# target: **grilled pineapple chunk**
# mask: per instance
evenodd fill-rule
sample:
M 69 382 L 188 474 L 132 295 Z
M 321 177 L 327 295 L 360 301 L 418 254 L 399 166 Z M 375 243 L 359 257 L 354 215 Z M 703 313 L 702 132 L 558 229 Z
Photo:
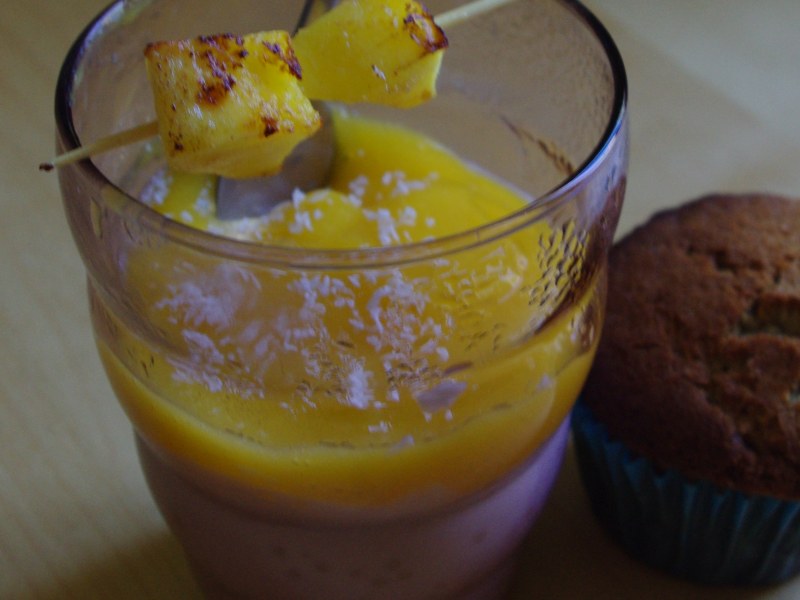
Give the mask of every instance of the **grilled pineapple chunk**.
M 211 173 L 231 178 L 255 177 L 275 173 L 280 169 L 284 159 L 296 145 L 314 133 L 320 127 L 320 117 L 299 85 L 300 69 L 288 32 L 272 31 L 242 36 L 224 35 L 199 37 L 189 40 L 151 43 L 145 53 L 148 74 L 153 91 L 159 130 L 170 166 L 177 171 L 196 173 Z
M 425 102 L 436 95 L 436 82 L 444 50 L 448 44 L 445 34 L 434 22 L 429 12 L 416 0 L 345 0 L 296 33 L 293 41 L 296 53 L 303 70 L 302 87 L 307 96 L 314 99 L 347 102 L 368 102 L 404 108 Z

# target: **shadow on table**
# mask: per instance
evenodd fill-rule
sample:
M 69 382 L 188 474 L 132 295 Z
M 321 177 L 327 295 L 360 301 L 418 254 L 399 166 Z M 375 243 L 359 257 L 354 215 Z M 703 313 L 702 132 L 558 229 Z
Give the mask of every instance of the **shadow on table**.
M 52 583 L 49 589 L 44 590 L 36 597 L 44 600 L 62 600 L 66 598 L 78 598 L 88 600 L 199 600 L 203 598 L 193 579 L 178 543 L 165 528 L 163 532 L 144 539 L 126 548 L 116 548 L 108 553 L 106 559 L 83 565 L 78 572 Z

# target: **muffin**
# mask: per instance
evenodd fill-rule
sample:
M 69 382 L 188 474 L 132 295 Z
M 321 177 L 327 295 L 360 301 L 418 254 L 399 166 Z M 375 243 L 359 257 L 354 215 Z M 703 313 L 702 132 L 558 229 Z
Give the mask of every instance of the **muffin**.
M 779 582 L 800 571 L 800 200 L 764 195 L 711 195 L 657 215 L 616 244 L 610 255 L 608 311 L 598 354 L 572 421 L 579 467 L 594 513 L 610 533 L 630 554 L 674 575 L 705 583 L 760 584 Z

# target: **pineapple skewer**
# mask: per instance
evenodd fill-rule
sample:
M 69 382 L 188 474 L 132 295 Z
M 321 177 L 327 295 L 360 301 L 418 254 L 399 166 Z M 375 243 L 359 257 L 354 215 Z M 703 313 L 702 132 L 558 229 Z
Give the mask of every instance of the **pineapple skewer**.
M 321 125 L 321 119 L 301 85 L 301 68 L 289 34 L 284 31 L 270 31 L 240 36 L 226 34 L 200 37 L 188 40 L 150 43 L 145 50 L 146 66 L 153 93 L 160 134 L 168 164 L 173 170 L 188 173 L 209 173 L 237 179 L 274 175 L 279 171 L 285 159 L 298 144 L 315 133 Z
M 150 122 L 106 136 L 57 156 L 49 161 L 40 163 L 39 170 L 48 171 L 77 162 L 95 155 L 154 137 L 160 133 L 165 138 L 163 128 L 160 132 L 158 119 Z M 451 27 L 516 0 L 474 0 L 464 5 L 447 11 L 432 19 L 440 31 L 446 27 Z M 237 173 L 234 177 L 248 177 L 254 175 L 247 173 Z M 438 62 L 433 68 L 433 80 L 438 72 Z M 423 93 L 417 101 L 423 101 L 429 97 Z M 447 44 L 446 43 L 437 49 L 441 49 Z M 406 106 L 412 105 L 406 102 Z

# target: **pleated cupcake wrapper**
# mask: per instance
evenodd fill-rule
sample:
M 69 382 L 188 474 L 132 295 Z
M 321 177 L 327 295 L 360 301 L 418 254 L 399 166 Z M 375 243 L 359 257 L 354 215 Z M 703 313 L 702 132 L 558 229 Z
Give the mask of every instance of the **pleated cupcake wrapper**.
M 800 571 L 800 502 L 790 501 L 720 489 L 710 483 L 690 481 L 677 472 L 659 470 L 649 460 L 635 455 L 621 443 L 610 438 L 604 426 L 596 420 L 588 407 L 579 401 L 574 411 L 572 424 L 579 469 L 593 512 L 614 539 L 633 557 L 678 577 L 704 583 L 752 585 L 776 583 L 788 579 Z

